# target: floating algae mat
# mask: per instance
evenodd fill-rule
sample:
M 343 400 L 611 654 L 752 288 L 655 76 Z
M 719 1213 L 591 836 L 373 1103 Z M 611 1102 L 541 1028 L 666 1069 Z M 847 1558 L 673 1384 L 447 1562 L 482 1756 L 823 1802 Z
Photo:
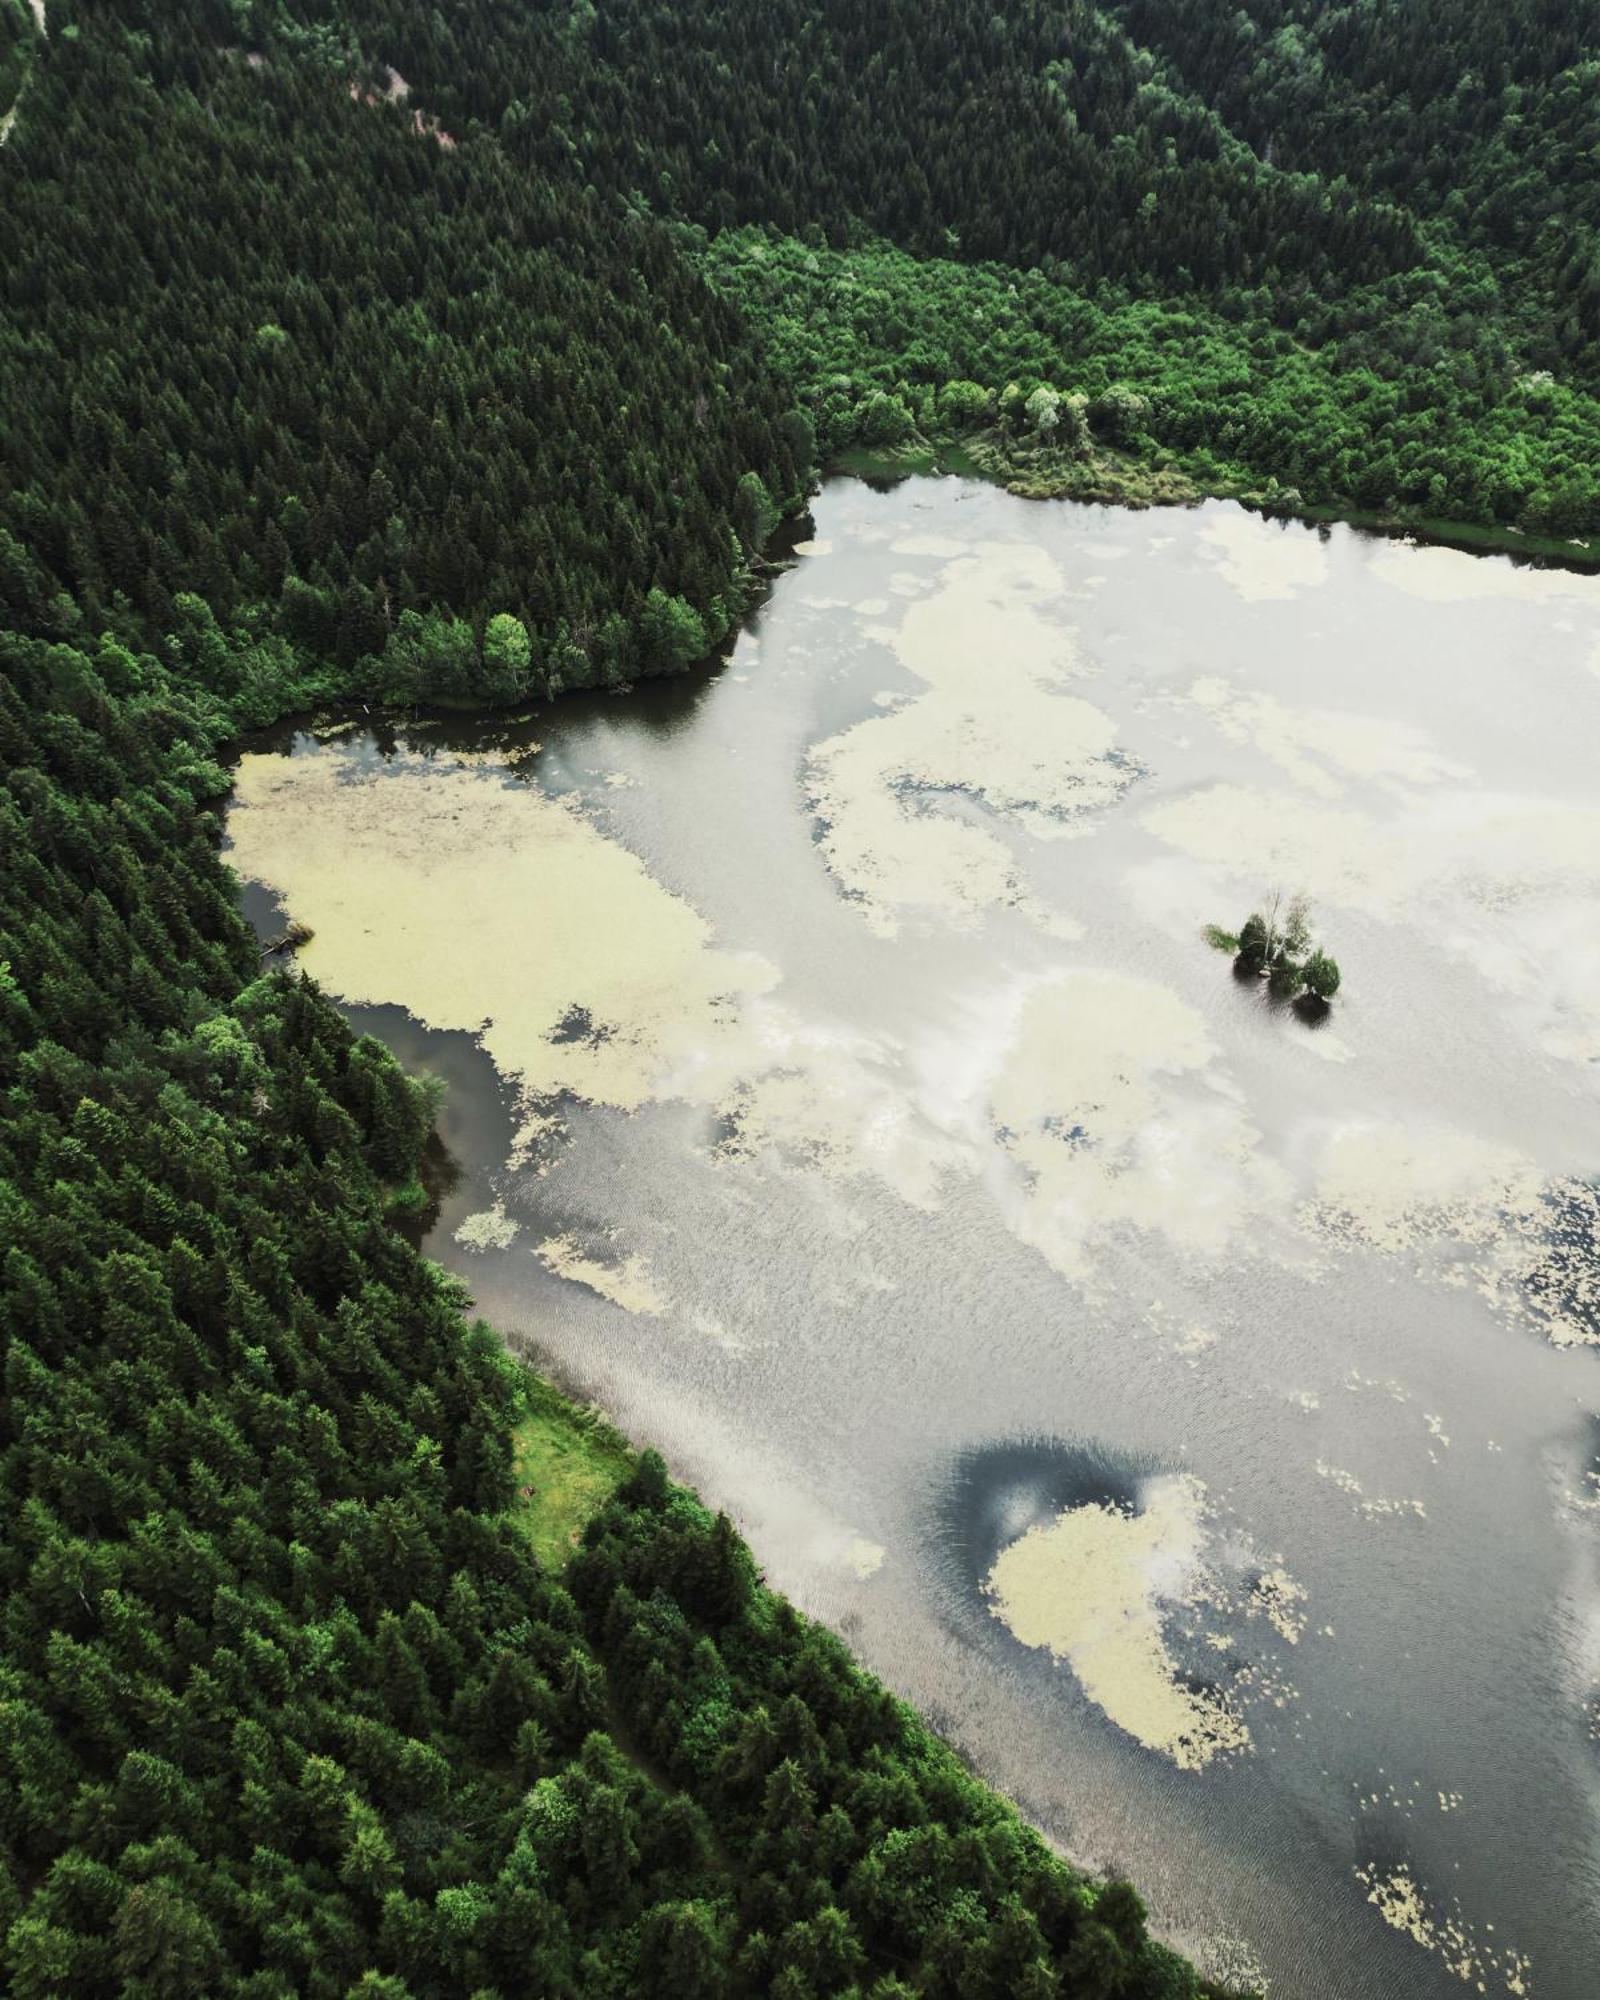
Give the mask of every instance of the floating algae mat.
M 1024 1644 L 1042 1647 L 1071 1666 L 1089 1698 L 1129 1735 L 1187 1770 L 1202 1770 L 1217 1756 L 1249 1745 L 1249 1731 L 1235 1704 L 1210 1688 L 1192 1686 L 1182 1675 L 1164 1634 L 1164 1602 L 1194 1603 L 1202 1544 L 1200 1517 L 1205 1491 L 1191 1476 L 1179 1475 L 1154 1484 L 1142 1511 L 1131 1515 L 1116 1507 L 1092 1503 L 1064 1510 L 1051 1525 L 1033 1527 L 1000 1554 L 987 1580 L 997 1615 Z

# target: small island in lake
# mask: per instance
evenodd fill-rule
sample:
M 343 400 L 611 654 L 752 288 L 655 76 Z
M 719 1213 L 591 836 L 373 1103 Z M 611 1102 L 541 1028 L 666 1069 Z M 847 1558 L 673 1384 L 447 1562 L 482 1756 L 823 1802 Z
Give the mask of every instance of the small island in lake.
M 1329 1005 L 1341 986 L 1341 974 L 1337 962 L 1311 939 L 1308 899 L 1296 894 L 1284 909 L 1281 893 L 1275 893 L 1263 912 L 1252 912 L 1236 934 L 1213 924 L 1204 933 L 1214 947 L 1234 954 L 1236 971 L 1267 980 L 1272 998 L 1285 1001 L 1297 1000 L 1320 1011 Z

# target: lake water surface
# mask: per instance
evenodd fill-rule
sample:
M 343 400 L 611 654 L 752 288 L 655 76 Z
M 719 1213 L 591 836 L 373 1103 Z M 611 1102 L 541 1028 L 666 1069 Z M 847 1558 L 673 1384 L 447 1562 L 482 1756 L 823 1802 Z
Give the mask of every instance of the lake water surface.
M 799 557 L 714 674 L 488 721 L 290 731 L 243 757 L 228 832 L 258 920 L 313 925 L 302 962 L 362 1025 L 452 1084 L 441 1128 L 459 1169 L 426 1240 L 494 1322 L 737 1518 L 772 1581 L 833 1626 L 1076 1859 L 1130 1874 L 1165 1932 L 1212 1966 L 1292 1995 L 1593 1994 L 1600 1951 L 1600 1295 L 1594 1177 L 1600 1169 L 1600 580 L 1253 517 L 1231 504 L 1141 514 L 1028 502 L 959 481 L 827 485 Z M 1346 988 L 1320 1025 L 1273 1005 L 1202 940 L 1279 886 L 1305 890 Z

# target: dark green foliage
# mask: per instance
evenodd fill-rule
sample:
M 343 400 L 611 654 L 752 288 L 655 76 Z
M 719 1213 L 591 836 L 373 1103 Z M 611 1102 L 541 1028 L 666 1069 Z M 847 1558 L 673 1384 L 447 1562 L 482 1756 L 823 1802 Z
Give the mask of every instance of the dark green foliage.
M 1363 195 L 1390 198 L 1484 257 L 1500 279 L 1499 304 L 1529 365 L 1594 375 L 1600 310 L 1600 189 L 1591 167 L 1600 54 L 1594 11 L 1584 0 L 1416 0 L 1406 5 L 1329 8 L 1320 0 L 1248 0 L 1227 12 L 1202 15 L 1166 0 L 1122 0 L 1119 11 L 1133 33 L 1162 57 L 1174 77 L 1210 102 L 1232 130 L 1288 168 L 1344 178 Z
M 494 13 L 470 5 L 441 17 L 392 0 L 348 0 L 342 10 L 371 61 L 393 63 L 454 132 L 475 118 L 496 131 L 515 161 L 550 176 L 577 168 L 592 185 L 713 228 L 754 221 L 840 245 L 866 229 L 924 255 L 959 253 L 1018 266 L 1066 261 L 1083 274 L 1165 292 L 1274 282 L 1329 296 L 1409 267 L 1421 254 L 1414 220 L 1391 200 L 1358 201 L 1318 179 L 1265 167 L 1196 96 L 1170 88 L 1107 12 L 1081 0 L 1016 0 L 999 10 L 980 0 L 767 0 L 733 8 L 714 0 L 640 0 L 593 10 L 557 0 Z
M 734 507 L 735 524 L 745 550 L 751 554 L 758 553 L 778 525 L 780 514 L 759 474 L 751 472 L 744 475 L 735 494 Z
M 1306 960 L 1303 969 L 1305 987 L 1316 998 L 1323 1001 L 1331 1001 L 1340 989 L 1341 977 L 1337 962 L 1320 950 L 1314 950 Z
M 1236 939 L 1216 926 L 1208 926 L 1207 937 L 1215 946 L 1237 945 L 1236 965 L 1242 972 L 1267 979 L 1271 997 L 1287 1002 L 1306 992 L 1325 1005 L 1337 994 L 1342 980 L 1337 962 L 1313 942 L 1309 925 L 1309 909 L 1305 897 L 1295 896 L 1284 910 L 1281 896 L 1275 896 L 1264 912 L 1254 912 L 1245 920 Z
M 1267 971 L 1270 937 L 1267 922 L 1259 913 L 1252 913 L 1245 921 L 1238 935 L 1238 961 L 1244 970 L 1258 975 Z
M 52 39 L 4 156 L 6 195 L 0 206 L 0 536 L 0 621 L 52 638 L 111 625 L 130 641 L 156 644 L 251 723 L 310 698 L 351 691 L 388 700 L 497 701 L 660 669 L 635 626 L 657 590 L 705 621 L 697 652 L 729 630 L 746 594 L 745 555 L 770 528 L 771 499 L 794 505 L 808 477 L 780 389 L 736 310 L 707 288 L 658 224 L 620 216 L 573 177 L 531 177 L 493 140 L 442 133 L 395 107 L 361 101 L 350 78 L 280 39 L 259 67 L 242 61 L 237 21 L 176 7 L 130 42 L 111 7 L 83 0 L 76 40 Z M 511 656 L 484 627 L 495 613 L 521 621 L 526 642 Z

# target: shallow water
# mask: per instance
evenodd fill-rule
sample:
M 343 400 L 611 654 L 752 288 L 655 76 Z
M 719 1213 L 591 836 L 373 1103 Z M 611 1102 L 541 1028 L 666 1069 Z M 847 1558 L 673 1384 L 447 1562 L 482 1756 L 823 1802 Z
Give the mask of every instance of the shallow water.
M 1132 1874 L 1166 1932 L 1221 1971 L 1261 1968 L 1279 1995 L 1591 1994 L 1600 1949 L 1600 1319 L 1591 1177 L 1600 1169 L 1600 581 L 1252 517 L 1232 505 L 1128 515 L 943 482 L 825 488 L 810 542 L 717 673 L 505 720 L 284 736 L 244 757 L 229 829 L 260 922 L 309 921 L 304 966 L 407 1060 L 450 1079 L 442 1133 L 458 1165 L 425 1246 L 469 1282 L 482 1311 L 736 1516 L 773 1581 L 832 1624 L 1075 1857 Z M 1278 886 L 1306 889 L 1346 989 L 1320 1026 L 1271 1005 L 1200 938 Z

